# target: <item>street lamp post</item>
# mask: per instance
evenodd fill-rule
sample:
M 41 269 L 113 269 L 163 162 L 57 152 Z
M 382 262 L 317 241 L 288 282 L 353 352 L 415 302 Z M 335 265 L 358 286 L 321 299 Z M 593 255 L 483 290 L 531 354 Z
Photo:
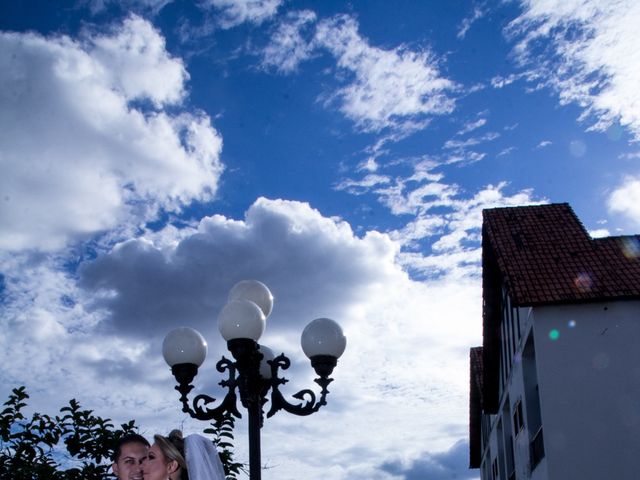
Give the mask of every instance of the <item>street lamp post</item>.
M 178 383 L 175 388 L 181 395 L 182 411 L 199 420 L 220 420 L 228 413 L 240 419 L 237 403 L 238 394 L 248 417 L 250 480 L 261 480 L 260 431 L 263 421 L 263 406 L 269 401 L 268 419 L 281 409 L 293 414 L 304 416 L 317 412 L 326 402 L 328 386 L 333 380 L 330 376 L 346 346 L 346 339 L 337 323 L 325 317 L 311 321 L 305 328 L 301 337 L 301 345 L 318 377 L 314 380 L 321 388 L 319 397 L 309 388 L 294 394 L 293 398 L 302 402 L 296 404 L 288 402 L 279 390 L 288 380 L 278 376 L 278 371 L 289 369 L 290 361 L 283 353 L 275 357 L 270 348 L 257 343 L 265 328 L 265 322 L 273 307 L 273 298 L 266 285 L 254 280 L 240 281 L 233 287 L 229 295 L 229 300 L 218 316 L 218 328 L 225 341 L 234 361 L 223 356 L 216 366 L 220 373 L 227 372 L 227 378 L 218 383 L 228 391 L 217 407 L 208 406 L 216 401 L 213 397 L 203 394 L 195 396 L 190 406 L 188 395 L 193 388 L 192 382 L 207 354 L 207 345 L 202 335 L 194 329 L 183 327 L 170 331 L 163 341 L 163 355 Z

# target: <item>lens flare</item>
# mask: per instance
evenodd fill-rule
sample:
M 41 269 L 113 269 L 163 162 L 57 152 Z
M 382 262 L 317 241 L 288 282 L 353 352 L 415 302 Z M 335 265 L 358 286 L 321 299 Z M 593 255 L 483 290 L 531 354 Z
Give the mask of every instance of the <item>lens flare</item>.
M 577 290 L 584 293 L 590 291 L 593 287 L 593 281 L 591 277 L 588 273 L 582 273 L 578 274 L 578 275 L 574 280 L 574 285 Z
M 587 148 L 586 144 L 580 140 L 575 140 L 570 142 L 569 146 L 569 150 L 572 156 L 579 158 L 583 157 L 586 154 Z
M 570 320 L 568 323 L 569 328 L 575 328 L 576 324 L 576 321 L 574 320 Z
M 627 259 L 634 259 L 640 257 L 640 241 L 635 237 L 630 237 L 622 240 L 621 248 L 623 253 Z
M 549 338 L 554 341 L 557 340 L 560 336 L 560 334 L 558 330 L 556 329 L 552 329 L 549 333 Z

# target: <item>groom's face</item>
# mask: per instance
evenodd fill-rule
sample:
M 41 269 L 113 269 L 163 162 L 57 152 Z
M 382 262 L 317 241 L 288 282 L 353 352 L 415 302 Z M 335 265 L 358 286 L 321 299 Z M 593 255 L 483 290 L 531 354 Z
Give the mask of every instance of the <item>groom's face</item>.
M 148 447 L 144 444 L 137 442 L 131 442 L 122 445 L 119 458 L 113 464 L 113 471 L 119 480 L 142 480 L 142 462 L 147 457 Z

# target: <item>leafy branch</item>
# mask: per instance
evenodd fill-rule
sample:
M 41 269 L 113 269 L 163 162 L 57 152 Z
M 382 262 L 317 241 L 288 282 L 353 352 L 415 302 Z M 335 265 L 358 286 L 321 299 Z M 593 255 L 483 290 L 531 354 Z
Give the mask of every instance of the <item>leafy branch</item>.
M 226 480 L 237 480 L 239 473 L 249 474 L 245 464 L 234 461 L 234 447 L 233 443 L 234 437 L 233 432 L 235 424 L 235 418 L 228 412 L 224 414 L 221 420 L 213 422 L 210 428 L 205 429 L 204 433 L 214 435 L 213 443 L 216 445 L 225 471 Z

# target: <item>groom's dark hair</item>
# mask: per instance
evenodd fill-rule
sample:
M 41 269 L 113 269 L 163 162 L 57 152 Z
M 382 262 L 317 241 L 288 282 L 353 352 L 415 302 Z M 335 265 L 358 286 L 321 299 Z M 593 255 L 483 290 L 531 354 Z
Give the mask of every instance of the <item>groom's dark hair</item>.
M 138 434 L 134 433 L 130 433 L 121 437 L 118 441 L 115 448 L 113 453 L 112 460 L 114 463 L 118 461 L 121 454 L 122 447 L 126 444 L 133 443 L 140 443 L 150 447 L 150 443 L 142 436 Z

